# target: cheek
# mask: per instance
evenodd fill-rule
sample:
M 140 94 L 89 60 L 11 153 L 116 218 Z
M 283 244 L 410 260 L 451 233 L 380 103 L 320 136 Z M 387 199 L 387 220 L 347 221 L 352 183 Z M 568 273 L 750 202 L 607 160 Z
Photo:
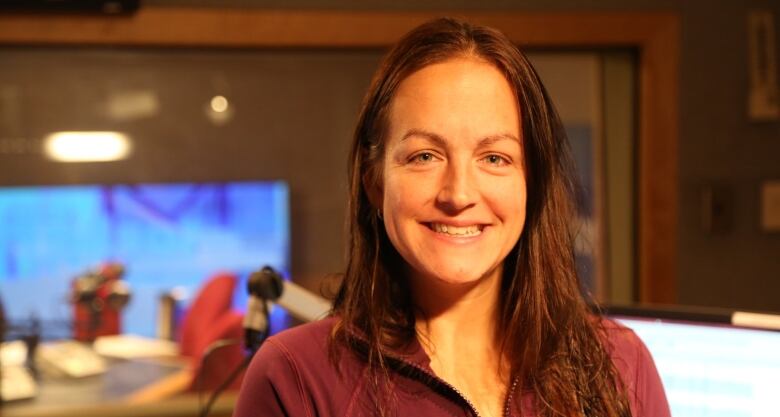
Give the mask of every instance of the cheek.
M 427 202 L 432 200 L 435 196 L 436 188 L 430 177 L 422 176 L 415 176 L 399 174 L 386 174 L 384 186 L 383 208 L 391 217 L 394 215 L 412 215 L 423 207 Z
M 383 190 L 383 212 L 385 228 L 393 244 L 397 246 L 400 228 L 403 223 L 402 220 L 412 212 L 408 190 L 395 177 L 386 175 Z
M 422 249 L 419 240 L 421 231 L 419 222 L 431 211 L 430 203 L 432 200 L 431 196 L 435 195 L 435 187 L 427 181 L 418 177 L 413 179 L 409 176 L 397 175 L 389 175 L 385 177 L 383 206 L 384 216 L 383 220 L 385 229 L 392 244 L 404 259 L 408 260 L 414 257 L 414 253 Z
M 384 214 L 387 219 L 392 219 L 398 210 L 403 203 L 402 193 L 403 187 L 398 183 L 397 179 L 392 176 L 385 174 L 385 180 L 383 186 L 383 198 L 382 196 Z
M 493 181 L 486 188 L 485 194 L 490 202 L 496 215 L 508 223 L 524 223 L 526 210 L 527 192 L 524 178 L 519 177 L 505 181 Z

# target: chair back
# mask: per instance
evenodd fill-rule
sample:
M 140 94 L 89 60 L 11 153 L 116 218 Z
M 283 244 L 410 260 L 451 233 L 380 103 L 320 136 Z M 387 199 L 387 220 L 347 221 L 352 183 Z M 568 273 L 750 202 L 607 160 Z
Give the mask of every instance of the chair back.
M 228 273 L 220 273 L 209 279 L 201 288 L 183 317 L 179 339 L 180 353 L 184 356 L 199 358 L 204 350 L 216 339 L 212 340 L 212 336 L 209 334 L 217 322 L 226 314 L 231 311 L 234 291 L 238 280 L 234 274 Z

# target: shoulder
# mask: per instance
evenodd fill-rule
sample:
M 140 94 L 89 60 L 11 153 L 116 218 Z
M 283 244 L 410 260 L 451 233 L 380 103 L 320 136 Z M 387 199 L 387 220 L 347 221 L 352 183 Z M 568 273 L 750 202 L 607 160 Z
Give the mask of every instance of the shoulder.
M 604 331 L 604 335 L 607 349 L 618 371 L 626 384 L 632 385 L 636 381 L 638 374 L 648 365 L 654 366 L 652 357 L 648 349 L 636 333 L 631 329 L 622 324 L 612 320 L 605 318 L 601 320 L 601 325 Z
M 663 385 L 650 352 L 638 335 L 631 329 L 617 322 L 604 318 L 601 322 L 604 333 L 606 345 L 615 366 L 626 388 L 633 411 L 632 415 L 636 417 L 668 417 L 670 413 Z
M 631 391 L 634 389 L 638 380 L 639 374 L 645 367 L 648 361 L 652 363 L 652 357 L 644 344 L 635 332 L 631 329 L 615 321 L 609 319 L 603 318 L 600 323 L 602 330 L 606 349 L 609 353 L 614 364 L 623 381 Z
M 296 416 L 335 415 L 350 396 L 352 387 L 349 378 L 351 374 L 341 371 L 341 367 L 349 370 L 350 366 L 337 366 L 331 361 L 328 348 L 331 331 L 336 322 L 332 317 L 305 324 L 286 330 L 268 338 L 255 355 L 245 375 L 237 403 L 235 416 Z
M 276 382 L 294 380 L 297 386 L 303 386 L 313 378 L 319 379 L 324 375 L 330 375 L 335 370 L 330 358 L 329 351 L 330 334 L 336 322 L 335 318 L 330 317 L 321 320 L 300 325 L 283 331 L 268 338 L 255 355 L 248 371 L 247 377 L 256 377 L 270 378 Z
M 637 334 L 631 329 L 620 323 L 610 319 L 602 318 L 601 325 L 604 330 L 604 334 L 610 353 L 614 360 L 626 361 L 626 364 L 634 363 L 647 353 L 649 355 L 646 347 Z
M 292 360 L 320 360 L 327 359 L 328 353 L 328 345 L 331 333 L 337 319 L 332 317 L 328 317 L 321 320 L 307 323 L 288 329 L 268 338 L 263 347 L 267 345 L 274 347 L 266 350 L 272 350 L 275 355 L 283 355 Z

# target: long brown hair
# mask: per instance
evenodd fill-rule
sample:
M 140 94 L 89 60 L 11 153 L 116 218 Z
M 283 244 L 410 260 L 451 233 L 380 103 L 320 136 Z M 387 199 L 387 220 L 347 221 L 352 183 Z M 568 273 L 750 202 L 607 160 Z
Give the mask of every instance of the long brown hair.
M 412 73 L 426 66 L 457 57 L 473 57 L 489 62 L 502 72 L 514 90 L 520 111 L 528 195 L 524 231 L 504 262 L 498 321 L 498 328 L 503 330 L 501 347 L 509 361 L 511 375 L 521 381 L 523 389 L 535 393 L 537 411 L 542 416 L 622 416 L 630 414 L 623 385 L 604 345 L 601 322 L 593 318 L 581 294 L 575 270 L 571 226 L 574 213 L 574 187 L 571 159 L 565 132 L 550 99 L 537 74 L 524 55 L 498 30 L 446 18 L 426 22 L 404 36 L 386 56 L 374 77 L 365 98 L 354 135 L 349 164 L 350 192 L 348 210 L 348 264 L 334 303 L 334 313 L 339 319 L 331 343 L 351 345 L 355 342 L 347 328 L 357 329 L 367 340 L 369 365 L 387 376 L 384 354 L 408 343 L 415 337 L 413 308 L 408 286 L 401 267 L 403 260 L 390 242 L 375 207 L 370 203 L 365 184 L 380 183 L 389 109 L 398 85 Z

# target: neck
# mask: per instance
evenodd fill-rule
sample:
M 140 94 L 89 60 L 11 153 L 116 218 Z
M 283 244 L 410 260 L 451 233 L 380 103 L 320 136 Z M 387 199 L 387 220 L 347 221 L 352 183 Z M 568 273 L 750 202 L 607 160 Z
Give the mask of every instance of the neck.
M 432 279 L 412 279 L 412 288 L 415 304 L 418 310 L 416 328 L 424 347 L 433 360 L 444 357 L 472 358 L 476 363 L 499 358 L 497 333 L 498 309 L 502 270 L 498 268 L 475 282 L 454 284 Z
M 498 309 L 502 270 L 498 269 L 474 282 L 463 284 L 452 284 L 433 279 L 412 278 L 412 291 L 418 311 L 416 327 L 422 345 L 430 359 L 430 366 L 436 375 L 457 388 L 474 406 L 482 414 L 488 416 L 499 416 L 505 399 L 509 376 L 508 362 L 503 360 L 497 335 Z

